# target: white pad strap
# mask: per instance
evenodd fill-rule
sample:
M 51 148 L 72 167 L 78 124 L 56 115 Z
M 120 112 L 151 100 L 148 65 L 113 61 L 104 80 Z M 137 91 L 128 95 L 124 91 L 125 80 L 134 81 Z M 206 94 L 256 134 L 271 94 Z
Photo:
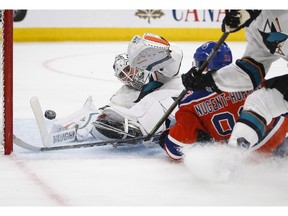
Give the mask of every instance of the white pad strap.
M 130 115 L 128 114 L 131 109 L 128 109 L 124 107 L 116 106 L 112 106 L 114 107 L 108 107 L 103 110 L 102 114 L 103 114 L 112 119 L 119 122 L 123 122 L 124 124 L 124 132 L 127 133 L 129 132 L 129 126 L 133 125 L 134 126 L 140 129 L 141 133 L 144 135 L 146 135 L 147 134 L 143 127 L 138 123 L 137 118 L 137 114 L 132 113 L 132 115 Z M 124 138 L 128 137 L 127 136 L 126 134 Z
M 105 109 L 104 112 L 106 115 L 118 121 L 125 122 L 126 118 L 128 120 L 129 124 L 132 124 L 138 127 L 144 135 L 149 133 L 164 114 L 164 110 L 162 105 L 154 98 L 152 97 L 147 99 L 150 99 L 148 100 L 145 98 L 141 100 L 141 101 L 131 108 L 129 109 L 123 107 L 115 106 L 113 108 Z M 163 130 L 165 126 L 163 126 L 159 128 L 158 132 Z

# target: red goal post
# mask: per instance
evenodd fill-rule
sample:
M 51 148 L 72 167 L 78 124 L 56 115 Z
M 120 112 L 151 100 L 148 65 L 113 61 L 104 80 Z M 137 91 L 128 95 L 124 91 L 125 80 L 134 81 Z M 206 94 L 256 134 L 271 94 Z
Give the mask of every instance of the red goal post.
M 13 10 L 1 10 L 1 52 L 0 50 L 1 56 L 1 76 L 0 74 L 1 80 L 1 109 L 0 107 L 1 113 L 1 136 L 0 140 L 4 148 L 4 154 L 7 155 L 11 154 L 13 150 Z

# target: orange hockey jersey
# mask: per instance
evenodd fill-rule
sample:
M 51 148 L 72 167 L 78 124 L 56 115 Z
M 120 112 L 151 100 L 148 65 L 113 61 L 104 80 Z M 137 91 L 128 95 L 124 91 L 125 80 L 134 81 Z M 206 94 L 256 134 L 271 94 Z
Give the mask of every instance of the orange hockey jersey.
M 181 147 L 194 143 L 200 139 L 203 133 L 208 135 L 213 141 L 227 141 L 238 118 L 242 109 L 246 98 L 253 91 L 235 92 L 223 92 L 220 94 L 203 91 L 188 91 L 179 104 L 179 109 L 176 113 L 176 122 L 169 130 L 169 134 L 164 139 L 163 147 L 169 156 L 174 159 L 178 159 L 182 158 Z M 273 120 L 267 128 L 267 133 L 262 141 L 264 141 L 257 146 L 257 151 L 260 151 L 268 153 L 272 153 L 273 150 L 283 142 L 286 136 L 286 132 L 288 131 L 288 122 L 287 118 L 282 117 Z

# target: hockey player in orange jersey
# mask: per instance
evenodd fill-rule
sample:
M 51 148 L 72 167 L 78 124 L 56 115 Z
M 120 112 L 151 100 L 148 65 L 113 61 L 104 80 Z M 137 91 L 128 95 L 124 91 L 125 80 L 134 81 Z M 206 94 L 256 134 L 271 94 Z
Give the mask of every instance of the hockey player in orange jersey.
M 226 143 L 230 137 L 233 128 L 242 110 L 245 101 L 247 97 L 252 91 L 234 92 L 223 92 L 219 94 L 215 92 L 209 92 L 202 90 L 204 91 L 188 91 L 187 93 L 180 102 L 179 109 L 176 113 L 176 123 L 169 129 L 163 132 L 161 136 L 160 143 L 161 146 L 172 159 L 181 159 L 183 155 L 182 148 L 189 146 L 198 141 L 201 142 L 205 141 L 220 142 Z M 276 153 L 285 139 L 288 131 L 288 119 L 282 116 L 274 119 L 265 129 L 266 133 L 253 150 L 270 155 Z M 208 65 L 208 70 L 216 70 L 224 66 L 221 62 L 225 58 L 232 58 L 232 54 L 230 57 L 224 50 L 229 48 L 222 46 L 215 56 Z M 195 66 L 199 67 L 209 54 L 215 44 L 208 43 L 197 49 L 194 55 Z

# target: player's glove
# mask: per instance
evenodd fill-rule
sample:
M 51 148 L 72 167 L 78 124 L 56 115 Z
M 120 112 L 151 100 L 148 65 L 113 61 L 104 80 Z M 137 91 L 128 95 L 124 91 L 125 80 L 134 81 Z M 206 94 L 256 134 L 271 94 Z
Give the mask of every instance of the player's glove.
M 226 10 L 226 15 L 223 20 L 222 23 L 222 32 L 235 32 L 245 27 L 248 27 L 253 20 L 261 13 L 261 10 Z
M 221 90 L 219 90 L 214 81 L 211 74 L 215 72 L 215 70 L 211 70 L 209 71 L 205 74 L 199 74 L 198 69 L 197 67 L 192 67 L 189 71 L 181 76 L 182 80 L 182 83 L 186 89 L 187 90 L 194 90 L 192 91 L 199 90 L 205 90 L 209 92 L 214 92 L 221 93 Z

